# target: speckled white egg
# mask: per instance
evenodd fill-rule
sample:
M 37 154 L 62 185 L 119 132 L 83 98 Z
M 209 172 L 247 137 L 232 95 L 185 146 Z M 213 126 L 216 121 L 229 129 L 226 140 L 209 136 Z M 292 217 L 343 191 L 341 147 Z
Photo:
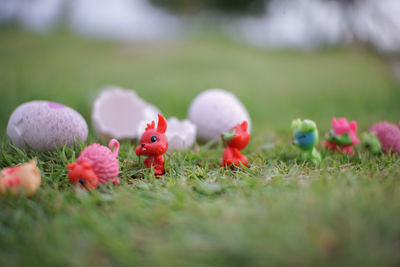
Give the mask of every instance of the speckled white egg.
M 250 131 L 251 121 L 248 112 L 244 106 L 235 95 L 227 91 L 220 89 L 209 89 L 199 94 L 191 103 L 188 114 L 189 118 L 197 127 L 197 137 L 201 140 L 210 140 L 220 136 L 223 132 L 227 131 L 235 125 L 244 121 L 248 122 Z
M 36 151 L 52 151 L 57 147 L 61 147 L 65 145 L 70 146 L 78 139 L 83 142 L 86 141 L 88 133 L 88 127 L 86 122 L 82 116 L 76 111 L 68 107 L 58 103 L 43 101 L 31 101 L 23 104 L 16 108 L 10 117 L 7 128 L 7 134 L 10 138 L 13 144 L 21 148 L 26 149 L 26 144 Z

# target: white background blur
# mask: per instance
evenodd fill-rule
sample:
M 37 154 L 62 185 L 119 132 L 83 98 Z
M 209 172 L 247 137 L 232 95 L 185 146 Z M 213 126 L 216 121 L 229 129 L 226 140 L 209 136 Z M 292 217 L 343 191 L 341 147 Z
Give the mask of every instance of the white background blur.
M 400 0 L 362 0 L 356 1 L 352 8 L 345 8 L 335 1 L 311 0 L 273 0 L 267 7 L 264 15 L 256 17 L 245 16 L 237 17 L 213 17 L 213 22 L 217 22 L 215 26 L 235 41 L 248 43 L 256 46 L 268 48 L 291 48 L 305 50 L 314 49 L 318 47 L 359 42 L 371 45 L 379 51 L 386 53 L 400 53 Z M 151 41 L 163 39 L 169 39 L 186 38 L 188 30 L 193 34 L 193 29 L 202 29 L 201 25 L 192 26 L 206 20 L 204 14 L 194 17 L 172 15 L 161 9 L 152 5 L 146 0 L 0 0 L 0 25 L 17 24 L 29 30 L 45 33 L 53 30 L 58 27 L 65 27 L 79 34 L 96 38 L 124 41 Z

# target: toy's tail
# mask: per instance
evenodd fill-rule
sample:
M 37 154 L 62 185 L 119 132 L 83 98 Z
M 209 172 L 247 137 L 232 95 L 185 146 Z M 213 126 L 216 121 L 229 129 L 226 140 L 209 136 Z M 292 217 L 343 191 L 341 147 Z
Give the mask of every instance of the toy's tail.
M 114 139 L 111 139 L 108 146 L 111 149 L 113 149 L 113 154 L 116 156 L 118 156 L 120 146 L 120 142 L 119 144 L 118 140 Z

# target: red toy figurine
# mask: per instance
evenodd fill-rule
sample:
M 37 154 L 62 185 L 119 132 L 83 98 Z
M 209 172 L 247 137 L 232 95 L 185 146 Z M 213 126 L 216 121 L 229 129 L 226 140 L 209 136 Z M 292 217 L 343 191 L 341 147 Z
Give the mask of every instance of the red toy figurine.
M 109 143 L 108 147 L 97 144 L 93 144 L 84 149 L 77 159 L 76 163 L 67 164 L 69 180 L 72 184 L 79 185 L 83 188 L 88 189 L 92 189 L 97 187 L 98 183 L 103 184 L 111 180 L 115 184 L 119 184 L 118 174 L 119 170 L 118 156 L 120 144 L 116 139 L 112 139 Z M 113 151 L 109 150 L 114 147 Z
M 239 166 L 242 164 L 248 167 L 248 162 L 246 157 L 239 152 L 243 149 L 248 145 L 250 137 L 250 133 L 247 131 L 248 125 L 247 121 L 243 121 L 242 123 L 237 125 L 231 129 L 228 133 L 222 133 L 222 139 L 226 147 L 223 153 L 222 166 L 233 166 L 231 165 Z
M 167 129 L 167 122 L 165 118 L 160 114 L 158 114 L 158 122 L 157 129 L 155 129 L 155 123 L 153 120 L 151 124 L 147 124 L 145 131 L 141 137 L 139 144 L 136 148 L 136 154 L 139 156 L 143 155 L 148 156 L 144 161 L 146 168 L 150 168 L 153 166 L 155 170 L 154 173 L 157 175 L 161 175 L 165 173 L 164 164 L 164 159 L 163 154 L 167 151 L 168 147 L 168 141 L 167 137 L 165 133 Z
M 332 128 L 327 136 L 327 140 L 325 146 L 326 149 L 344 153 L 344 154 L 353 155 L 354 153 L 353 147 L 361 141 L 356 137 L 357 129 L 357 122 L 353 120 L 349 123 L 346 118 L 332 118 Z

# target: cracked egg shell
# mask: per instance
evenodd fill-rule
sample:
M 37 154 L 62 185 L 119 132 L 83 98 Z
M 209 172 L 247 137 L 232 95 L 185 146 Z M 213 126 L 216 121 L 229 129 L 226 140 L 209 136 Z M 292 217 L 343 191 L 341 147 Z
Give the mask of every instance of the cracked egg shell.
M 168 125 L 166 133 L 168 140 L 169 144 L 168 149 L 170 151 L 174 150 L 183 151 L 187 148 L 189 148 L 193 146 L 196 136 L 196 127 L 193 123 L 188 120 L 183 120 L 181 121 L 174 117 L 172 117 L 167 121 Z
M 65 145 L 71 147 L 78 138 L 81 142 L 85 142 L 88 135 L 88 127 L 86 122 L 82 116 L 76 111 L 59 103 L 43 101 L 32 101 L 23 104 L 16 108 L 10 117 L 7 127 L 7 134 L 14 145 L 25 150 L 28 144 L 34 151 L 53 151 L 56 147 L 60 148 Z
M 113 86 L 109 86 L 102 90 L 102 91 L 94 101 L 92 113 L 92 121 L 96 136 L 101 139 L 108 139 L 112 138 L 119 139 L 133 139 L 138 137 L 137 132 L 138 126 L 144 121 L 149 121 L 155 117 L 156 117 L 159 112 L 157 108 L 142 99 L 132 90 L 125 90 L 121 88 Z
M 251 123 L 250 118 L 247 110 L 237 97 L 233 94 L 222 89 L 209 89 L 199 94 L 191 103 L 188 114 L 189 118 L 197 127 L 197 136 L 200 140 L 207 141 L 219 137 L 223 132 L 227 131 L 236 125 L 244 121 L 248 121 L 248 128 L 250 133 Z

